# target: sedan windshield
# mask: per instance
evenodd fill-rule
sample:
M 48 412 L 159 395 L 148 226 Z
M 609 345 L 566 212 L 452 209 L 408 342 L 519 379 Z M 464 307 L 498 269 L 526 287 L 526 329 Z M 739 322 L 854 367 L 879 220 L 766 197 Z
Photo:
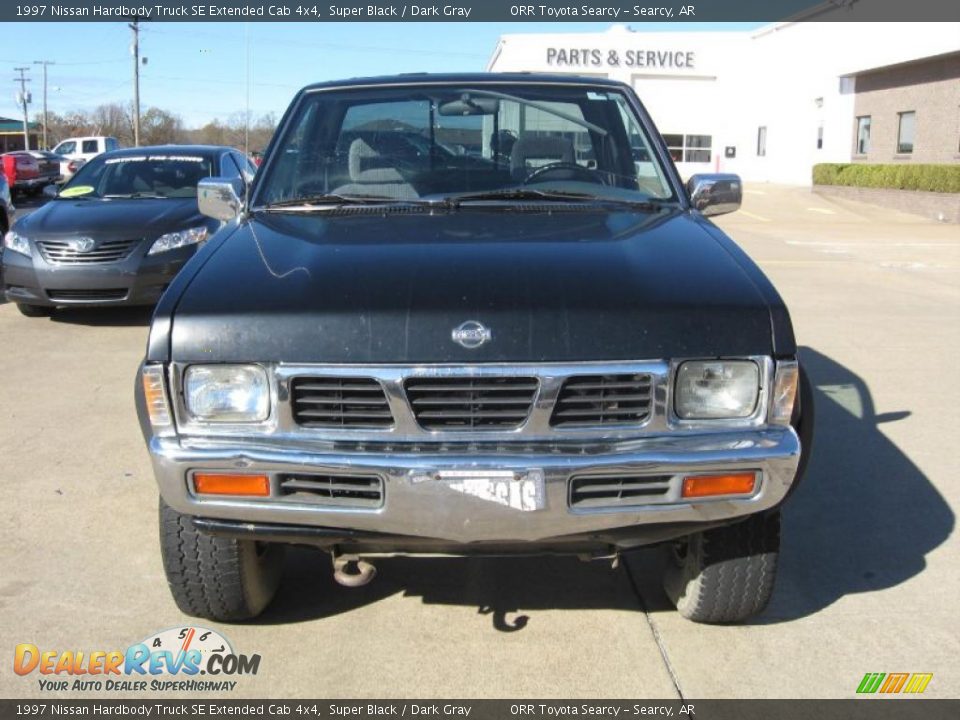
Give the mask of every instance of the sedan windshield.
M 58 196 L 68 198 L 196 198 L 198 181 L 214 174 L 210 157 L 189 154 L 148 154 L 139 155 L 99 156 L 85 164 L 63 188 Z
M 557 200 L 575 202 L 595 199 L 632 202 L 673 200 L 673 192 L 646 130 L 624 94 L 613 88 L 585 85 L 484 83 L 477 85 L 430 85 L 313 91 L 304 96 L 274 149 L 254 200 L 254 207 L 296 207 L 298 203 L 332 205 L 350 202 L 463 200 L 476 201 Z

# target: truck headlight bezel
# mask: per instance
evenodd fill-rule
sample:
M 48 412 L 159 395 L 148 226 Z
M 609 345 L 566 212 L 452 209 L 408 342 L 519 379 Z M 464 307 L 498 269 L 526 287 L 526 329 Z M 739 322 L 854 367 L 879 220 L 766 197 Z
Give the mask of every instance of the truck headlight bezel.
M 198 364 L 187 366 L 183 373 L 181 382 L 183 408 L 190 422 L 202 425 L 255 425 L 264 423 L 270 419 L 272 403 L 269 375 L 264 367 L 256 364 Z
M 753 358 L 724 358 L 720 359 L 690 359 L 676 362 L 672 368 L 670 414 L 678 424 L 750 423 L 762 418 L 765 413 L 765 393 L 769 371 L 769 361 L 761 362 Z

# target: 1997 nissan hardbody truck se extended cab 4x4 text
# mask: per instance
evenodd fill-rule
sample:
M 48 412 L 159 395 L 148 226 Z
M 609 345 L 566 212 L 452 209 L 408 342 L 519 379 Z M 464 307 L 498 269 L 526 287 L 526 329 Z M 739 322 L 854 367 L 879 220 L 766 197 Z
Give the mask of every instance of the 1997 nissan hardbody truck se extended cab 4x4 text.
M 735 175 L 694 175 L 684 187 L 650 118 L 630 88 L 613 80 L 521 75 L 415 75 L 324 83 L 302 89 L 286 113 L 251 186 L 226 178 L 200 181 L 199 206 L 225 223 L 177 276 L 158 304 L 136 389 L 140 417 L 159 485 L 162 554 L 170 589 L 183 612 L 224 622 L 257 616 L 277 589 L 285 543 L 310 544 L 332 553 L 334 577 L 344 585 L 361 585 L 374 575 L 373 557 L 394 554 L 567 553 L 603 559 L 642 545 L 662 544 L 671 552 L 664 588 L 684 617 L 707 622 L 737 621 L 763 609 L 771 594 L 779 548 L 780 506 L 801 475 L 812 429 L 812 407 L 787 311 L 773 286 L 748 257 L 704 216 L 737 209 L 741 183 Z

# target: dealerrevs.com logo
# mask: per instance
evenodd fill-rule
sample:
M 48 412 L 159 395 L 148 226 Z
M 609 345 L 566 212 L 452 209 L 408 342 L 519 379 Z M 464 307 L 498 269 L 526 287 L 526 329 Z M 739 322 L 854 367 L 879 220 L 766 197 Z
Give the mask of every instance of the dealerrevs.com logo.
M 40 691 L 113 691 L 120 692 L 163 691 L 233 691 L 237 684 L 236 676 L 257 675 L 261 659 L 259 654 L 242 654 L 235 652 L 230 642 L 217 631 L 200 627 L 168 628 L 122 650 L 69 650 L 42 649 L 31 643 L 17 644 L 14 655 L 14 672 L 21 676 L 40 675 L 37 679 Z

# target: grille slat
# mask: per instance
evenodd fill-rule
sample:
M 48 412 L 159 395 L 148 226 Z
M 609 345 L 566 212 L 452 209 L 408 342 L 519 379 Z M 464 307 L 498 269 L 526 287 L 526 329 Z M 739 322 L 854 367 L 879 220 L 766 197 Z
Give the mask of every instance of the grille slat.
M 317 418 L 392 418 L 390 411 L 355 411 L 341 410 L 325 411 L 303 410 L 299 412 L 300 417 Z
M 37 245 L 44 259 L 55 264 L 93 264 L 119 262 L 127 257 L 139 238 L 101 242 L 89 252 L 79 252 L 73 249 L 68 242 L 64 241 L 49 240 L 37 241 Z
M 653 498 L 664 496 L 669 492 L 672 476 L 668 475 L 649 476 L 637 475 L 605 476 L 572 476 L 569 482 L 569 503 L 571 507 L 582 508 L 592 508 L 615 507 L 646 504 Z
M 293 378 L 291 382 L 291 398 L 294 420 L 303 427 L 350 428 L 382 428 L 391 426 L 394 420 L 382 385 L 374 378 L 306 378 Z
M 650 414 L 652 399 L 652 378 L 648 373 L 634 374 L 584 375 L 571 377 L 565 380 L 558 397 L 550 422 L 552 427 L 583 427 L 610 424 L 638 424 L 647 420 Z
M 382 477 L 374 475 L 335 475 L 313 474 L 292 474 L 279 476 L 279 493 L 285 499 L 300 500 L 319 504 L 345 507 L 374 508 L 383 506 L 384 490 Z
M 511 385 L 505 385 L 501 382 L 496 382 L 489 380 L 479 379 L 475 382 L 454 381 L 438 378 L 428 383 L 423 380 L 412 380 L 407 382 L 406 388 L 407 392 L 426 392 L 437 393 L 447 391 L 452 393 L 467 391 L 490 392 L 506 392 L 535 391 L 538 385 L 535 379 L 525 378 L 518 382 L 516 378 L 501 378 L 500 381 L 511 381 Z
M 519 427 L 529 416 L 539 384 L 537 378 L 523 377 L 498 377 L 494 378 L 415 378 L 406 380 L 404 387 L 413 413 L 420 426 L 428 430 L 501 430 Z
M 116 288 L 114 289 L 93 289 L 87 290 L 65 289 L 49 289 L 46 291 L 49 298 L 55 301 L 99 301 L 122 300 L 127 297 L 128 291 L 126 288 Z

